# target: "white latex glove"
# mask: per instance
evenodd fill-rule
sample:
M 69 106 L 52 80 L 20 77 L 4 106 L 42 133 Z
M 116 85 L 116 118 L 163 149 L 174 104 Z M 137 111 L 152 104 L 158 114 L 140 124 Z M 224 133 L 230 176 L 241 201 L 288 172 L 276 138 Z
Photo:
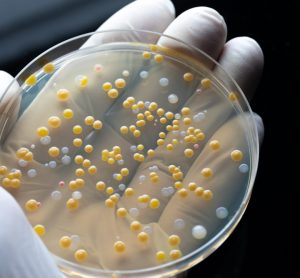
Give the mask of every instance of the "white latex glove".
M 223 67 L 238 83 L 248 98 L 252 96 L 260 77 L 263 66 L 263 55 L 259 46 L 253 39 L 245 37 L 236 38 L 225 43 L 227 33 L 225 21 L 215 10 L 205 7 L 199 7 L 188 10 L 175 19 L 175 10 L 170 0 L 139 0 L 128 5 L 115 14 L 102 25 L 98 30 L 111 29 L 144 29 L 163 33 L 182 40 L 189 44 L 201 49 L 217 60 Z M 62 277 L 51 256 L 39 238 L 35 234 L 22 211 L 12 197 L 0 187 L 0 278 L 39 277 L 48 278 Z M 4 91 L 13 78 L 5 72 L 0 72 L 0 93 Z M 263 126 L 260 116 L 255 116 L 261 140 L 263 135 Z M 160 219 L 168 218 L 174 210 L 168 211 L 169 203 L 162 214 Z M 97 44 L 97 37 L 88 40 L 88 44 Z M 4 108 L 5 102 L 1 102 L 0 113 Z M 167 41 L 161 40 L 161 45 L 168 45 Z M 182 208 L 178 207 L 177 212 Z M 166 223 L 168 221 L 160 221 Z

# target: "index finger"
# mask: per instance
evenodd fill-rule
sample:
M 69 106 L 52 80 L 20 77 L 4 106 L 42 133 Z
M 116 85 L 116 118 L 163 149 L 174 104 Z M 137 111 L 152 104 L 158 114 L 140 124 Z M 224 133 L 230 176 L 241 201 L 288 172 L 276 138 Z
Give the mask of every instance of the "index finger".
M 173 3 L 169 0 L 156 0 L 152 1 L 144 0 L 139 0 L 131 3 L 120 10 L 112 16 L 96 30 L 99 31 L 123 29 L 127 30 L 147 30 L 162 33 L 169 24 L 174 20 L 175 14 L 175 9 Z M 156 37 L 146 36 L 142 33 L 135 33 L 133 38 L 132 33 L 117 32 L 113 34 L 95 34 L 81 47 L 87 47 L 99 44 L 108 39 L 115 41 L 116 37 L 120 41 L 130 41 L 133 39 L 136 41 L 141 41 L 151 43 L 156 43 Z

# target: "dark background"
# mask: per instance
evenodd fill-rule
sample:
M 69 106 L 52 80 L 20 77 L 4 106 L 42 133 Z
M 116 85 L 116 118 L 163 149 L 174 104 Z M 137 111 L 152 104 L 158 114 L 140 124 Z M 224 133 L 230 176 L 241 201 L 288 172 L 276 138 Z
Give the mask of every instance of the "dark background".
M 258 41 L 265 53 L 265 68 L 261 83 L 252 102 L 252 109 L 262 116 L 265 124 L 265 139 L 261 151 L 260 165 L 251 202 L 240 224 L 227 241 L 213 254 L 200 264 L 189 271 L 188 277 L 218 278 L 251 277 L 257 276 L 270 277 L 300 277 L 296 273 L 296 263 L 293 263 L 293 257 L 298 258 L 296 245 L 298 241 L 296 225 L 299 221 L 296 205 L 299 198 L 296 193 L 300 183 L 295 177 L 298 163 L 293 161 L 294 157 L 297 162 L 298 139 L 296 132 L 299 128 L 298 104 L 296 100 L 299 93 L 297 86 L 300 76 L 300 71 L 297 38 L 300 34 L 298 20 L 300 15 L 295 1 L 280 1 L 278 5 L 272 1 L 243 1 L 239 0 L 213 1 L 173 0 L 178 14 L 189 8 L 201 5 L 213 7 L 224 16 L 228 26 L 228 39 L 243 35 L 252 37 Z M 0 0 L 0 69 L 15 75 L 29 62 L 39 54 L 55 44 L 71 37 L 94 30 L 114 12 L 131 0 L 108 1 L 104 0 L 26 0 Z

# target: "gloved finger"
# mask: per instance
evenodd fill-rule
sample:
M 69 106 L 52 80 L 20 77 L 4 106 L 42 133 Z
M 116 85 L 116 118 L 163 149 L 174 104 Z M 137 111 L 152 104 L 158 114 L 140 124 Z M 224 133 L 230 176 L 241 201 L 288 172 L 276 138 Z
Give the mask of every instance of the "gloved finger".
M 192 228 L 196 225 L 201 225 L 206 229 L 207 233 L 205 240 L 212 238 L 216 232 L 223 228 L 225 221 L 234 215 L 239 208 L 245 193 L 249 179 L 248 174 L 238 170 L 241 163 L 250 166 L 249 148 L 245 134 L 245 124 L 241 117 L 237 116 L 224 124 L 212 137 L 211 140 L 219 140 L 221 147 L 219 150 L 215 151 L 207 144 L 185 176 L 183 183 L 188 192 L 188 196 L 184 198 L 177 194 L 173 196 L 171 201 L 169 202 L 160 218 L 159 223 L 163 230 L 168 234 L 176 234 L 185 239 L 181 246 L 181 250 L 185 253 L 191 252 L 201 245 L 201 240 L 192 236 Z M 206 200 L 197 196 L 194 192 L 187 190 L 189 182 L 194 182 L 205 190 L 210 190 L 213 194 L 213 200 Z M 231 159 L 231 152 L 235 149 L 242 151 L 243 157 L 241 161 L 237 162 Z M 205 178 L 200 174 L 202 169 L 207 167 L 212 168 L 214 175 L 209 178 Z M 217 218 L 217 208 L 223 207 L 228 211 L 228 215 L 223 219 Z M 176 219 L 182 219 L 185 223 L 185 227 L 180 230 L 176 230 Z M 261 125 L 261 120 L 256 115 L 257 124 Z M 258 136 L 262 137 L 261 128 Z
M 97 29 L 97 31 L 101 31 L 113 29 L 128 29 L 145 30 L 157 32 L 163 32 L 168 25 L 174 20 L 175 14 L 175 9 L 173 3 L 169 0 L 156 0 L 152 1 L 144 0 L 138 0 L 129 4 L 117 12 L 112 16 Z M 131 38 L 141 41 L 151 43 L 155 43 L 156 37 L 146 36 L 141 33 L 130 33 L 118 32 L 114 34 L 94 34 L 82 47 L 87 47 L 101 44 L 105 40 L 111 39 L 115 41 L 116 37 L 119 41 L 130 41 Z
M 63 277 L 63 276 L 55 264 L 53 258 L 37 235 L 34 232 L 31 226 L 28 222 L 25 216 L 16 202 L 10 194 L 0 187 L 0 220 L 1 224 L 0 235 L 0 241 L 1 245 L 0 250 L 0 277 L 6 277 L 17 278 L 22 277 L 26 278 L 37 277 L 54 278 Z
M 263 141 L 264 137 L 264 124 L 262 119 L 258 114 L 254 113 L 253 114 L 253 115 L 256 125 L 258 136 L 260 146 L 261 145 Z
M 241 88 L 248 99 L 251 99 L 260 80 L 263 70 L 264 58 L 262 50 L 259 45 L 254 39 L 247 37 L 237 37 L 227 42 L 225 45 L 219 60 L 220 65 L 229 73 Z M 215 73 L 218 77 L 219 72 L 218 68 L 216 68 Z
M 218 58 L 224 46 L 227 35 L 227 27 L 223 17 L 218 12 L 211 8 L 205 7 L 197 7 L 186 11 L 177 17 L 168 27 L 164 32 L 164 34 L 179 39 L 189 45 L 197 48 L 203 51 L 215 59 Z M 162 37 L 157 44 L 182 52 L 191 52 L 190 48 L 188 51 L 183 45 L 171 40 L 166 37 Z M 208 60 L 203 61 L 204 57 L 202 55 L 200 58 L 203 63 L 209 64 Z M 196 51 L 194 55 L 197 55 Z
M 16 120 L 17 118 L 17 113 L 20 103 L 19 86 L 16 81 L 14 81 L 13 77 L 4 71 L 0 71 L 0 128 L 1 126 L 0 135 L 1 141 L 2 143 L 7 134 Z M 10 86 L 8 90 L 9 84 Z

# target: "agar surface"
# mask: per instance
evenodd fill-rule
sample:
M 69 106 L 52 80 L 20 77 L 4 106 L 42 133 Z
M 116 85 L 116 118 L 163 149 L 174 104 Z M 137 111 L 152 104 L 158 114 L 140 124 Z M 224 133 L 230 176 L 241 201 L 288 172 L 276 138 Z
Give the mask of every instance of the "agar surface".
M 65 259 L 88 266 L 112 270 L 135 269 L 153 266 L 177 259 L 200 247 L 219 232 L 236 212 L 245 193 L 248 182 L 250 164 L 248 144 L 242 122 L 234 107 L 237 97 L 233 92 L 225 93 L 207 76 L 158 52 L 156 45 L 150 45 L 149 50 L 95 53 L 68 61 L 64 64 L 56 65 L 54 61 L 45 65 L 40 73 L 29 76 L 23 86 L 26 95 L 37 89 L 39 93 L 20 117 L 6 142 L 0 168 L 1 184 L 14 195 L 26 213 L 36 232 L 44 241 L 51 252 Z

